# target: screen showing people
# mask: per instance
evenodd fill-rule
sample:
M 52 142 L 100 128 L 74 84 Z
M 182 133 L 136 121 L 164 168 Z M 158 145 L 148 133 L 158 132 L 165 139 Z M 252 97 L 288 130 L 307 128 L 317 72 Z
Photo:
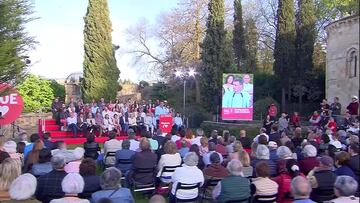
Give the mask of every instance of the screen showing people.
M 222 102 L 222 120 L 252 120 L 253 114 L 253 74 L 229 74 L 223 74 L 223 86 L 222 91 L 223 89 Z

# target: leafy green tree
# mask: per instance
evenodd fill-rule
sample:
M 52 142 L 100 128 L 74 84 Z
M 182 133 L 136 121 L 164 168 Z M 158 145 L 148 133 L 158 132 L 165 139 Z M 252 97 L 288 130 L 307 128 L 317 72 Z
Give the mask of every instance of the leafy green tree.
M 58 83 L 56 80 L 52 79 L 53 80 L 49 80 L 51 88 L 52 88 L 53 92 L 55 97 L 59 97 L 60 101 L 65 101 L 65 86 Z
M 345 16 L 359 14 L 359 0 L 318 0 L 320 5 L 321 6 L 325 7 L 326 10 L 331 14 L 333 18 L 341 18 Z
M 22 97 L 24 102 L 24 112 L 36 112 L 43 111 L 41 112 L 47 111 L 50 109 L 52 102 L 54 98 L 54 93 L 49 80 L 43 79 L 37 76 L 31 74 L 29 75 L 28 75 L 24 81 L 17 86 L 17 89 Z
M 281 104 L 282 110 L 286 110 L 285 109 L 286 88 L 289 88 L 289 83 L 291 79 L 295 76 L 296 62 L 295 63 L 296 55 L 295 41 L 296 39 L 295 21 L 294 4 L 294 0 L 279 0 L 278 3 L 277 18 L 276 37 L 275 41 L 274 60 L 275 58 L 274 66 L 274 70 L 275 74 L 281 78 L 281 90 L 282 94 L 281 99 Z
M 103 97 L 107 100 L 115 99 L 119 86 L 118 80 L 120 72 L 116 65 L 115 52 L 117 47 L 113 46 L 111 34 L 112 31 L 107 0 L 89 0 L 89 3 L 86 15 L 84 19 L 85 23 L 84 34 L 84 48 L 85 52 L 83 65 L 84 67 L 84 76 L 82 90 L 85 101 L 89 101 L 92 99 L 98 99 Z
M 31 4 L 29 0 L 1 0 L 0 3 L 0 82 L 11 83 L 17 83 L 25 76 L 25 72 L 26 66 L 31 60 L 27 59 L 26 52 L 34 45 L 35 41 L 24 29 L 25 25 L 33 19 L 29 17 L 32 13 L 32 8 Z
M 235 57 L 235 62 L 237 67 L 240 72 L 249 72 L 251 68 L 246 66 L 249 65 L 244 62 L 247 56 L 245 44 L 244 23 L 243 24 L 242 9 L 241 0 L 234 0 L 234 19 L 233 42 L 233 46 Z
M 216 103 L 213 99 L 218 100 L 221 94 L 221 80 L 223 71 L 227 69 L 226 64 L 227 59 L 225 58 L 226 54 L 224 54 L 225 45 L 226 39 L 226 32 L 224 28 L 224 21 L 225 9 L 224 0 L 210 0 L 208 5 L 209 13 L 207 21 L 207 25 L 206 34 L 202 44 L 202 52 L 201 56 L 202 62 L 200 69 L 201 74 L 202 96 L 202 100 L 204 105 L 212 112 L 216 112 Z
M 258 60 L 258 45 L 259 37 L 257 29 L 255 20 L 252 18 L 248 18 L 245 22 L 245 40 L 247 57 L 246 60 L 246 66 L 249 71 L 250 72 L 254 72 L 257 70 Z

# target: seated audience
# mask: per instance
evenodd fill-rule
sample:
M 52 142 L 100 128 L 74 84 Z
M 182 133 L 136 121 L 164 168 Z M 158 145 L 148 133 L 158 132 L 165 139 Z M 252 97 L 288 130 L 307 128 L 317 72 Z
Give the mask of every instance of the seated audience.
M 299 161 L 299 165 L 300 169 L 301 172 L 306 175 L 315 167 L 319 166 L 319 162 L 316 156 L 317 156 L 317 152 L 316 148 L 312 145 L 307 145 L 303 148 L 302 153 L 304 157 L 304 158 Z
M 51 140 L 50 133 L 44 133 L 43 135 L 43 139 L 44 145 L 47 149 L 52 150 L 54 149 L 54 144 Z
M 223 156 L 227 156 L 228 154 L 227 148 L 226 148 L 225 144 L 226 144 L 223 137 L 219 137 L 218 140 L 218 141 L 215 147 L 215 151 L 219 153 Z
M 223 156 L 219 153 L 215 151 L 216 149 L 216 144 L 213 142 L 209 142 L 209 152 L 203 156 L 203 161 L 205 165 L 205 166 L 210 165 L 210 155 L 213 153 L 218 153 L 220 157 L 220 163 L 224 162 L 223 161 Z
M 158 129 L 155 136 L 153 136 L 153 139 L 157 141 L 158 143 L 159 149 L 162 148 L 166 141 L 166 139 L 161 130 L 162 129 Z M 180 132 L 181 135 L 185 136 L 185 132 L 181 131 Z
M 19 156 L 21 161 L 22 167 L 24 164 L 24 160 L 25 162 L 24 157 L 24 151 L 26 144 L 23 142 L 18 142 L 16 148 L 17 153 Z M 1 160 L 0 162 L 1 164 Z
M 203 171 L 203 172 L 205 179 L 221 179 L 229 175 L 229 173 L 225 167 L 221 165 L 220 161 L 220 157 L 219 154 L 215 153 L 212 153 L 210 156 L 210 162 L 211 164 L 206 167 Z
M 353 178 L 349 176 L 343 175 L 337 177 L 335 182 L 334 185 L 334 192 L 337 198 L 330 200 L 329 203 L 358 203 L 359 201 L 359 197 L 355 197 L 355 193 L 357 192 L 358 188 L 358 182 Z
M 16 159 L 21 162 L 21 157 L 19 153 L 17 153 L 17 149 L 16 151 L 17 146 L 16 142 L 15 142 L 11 140 L 10 140 L 6 142 L 5 142 L 3 147 L 4 151 L 8 153 L 11 158 Z
M 136 140 L 136 134 L 134 130 L 132 129 L 128 129 L 127 132 L 128 138 L 130 142 L 130 147 L 129 149 L 133 151 L 138 151 L 139 149 L 139 141 Z
M 203 156 L 209 152 L 208 144 L 209 146 L 208 138 L 206 137 L 201 137 L 200 141 L 200 145 L 198 145 L 199 147 L 200 155 Z
M 158 163 L 157 168 L 158 171 L 157 176 L 163 182 L 170 182 L 171 178 L 171 174 L 165 174 L 167 173 L 162 174 L 163 167 L 166 166 L 180 166 L 182 161 L 181 158 L 180 154 L 178 153 L 176 145 L 173 141 L 170 140 L 166 142 L 164 146 L 164 150 L 165 154 L 161 155 L 161 157 Z
M 273 181 L 269 178 L 270 174 L 270 168 L 267 162 L 263 161 L 261 161 L 256 164 L 255 170 L 256 172 L 256 178 L 252 178 L 251 189 L 251 194 L 256 196 L 257 195 L 273 195 L 277 193 L 278 191 L 278 184 L 274 181 Z
M 356 177 L 355 179 L 359 182 L 360 180 L 360 167 L 359 160 L 360 162 L 359 151 L 359 144 L 354 144 L 350 144 L 350 145 L 348 150 L 351 156 L 349 165 L 350 167 L 353 171 Z
M 277 174 L 277 166 L 275 162 L 269 159 L 270 157 L 269 150 L 267 146 L 262 144 L 259 144 L 256 149 L 255 156 L 256 154 L 256 158 L 255 159 L 251 161 L 251 165 L 253 168 L 253 177 L 256 177 L 256 166 L 258 162 L 265 161 L 268 165 L 270 176 L 276 176 Z
M 243 147 L 240 141 L 235 141 L 233 145 L 233 149 L 232 151 L 234 152 L 230 153 L 230 154 L 228 158 L 230 160 L 236 159 L 239 160 L 240 156 L 240 152 L 241 154 L 244 150 L 243 151 Z
M 122 149 L 117 151 L 115 156 L 116 162 L 116 168 L 117 168 L 122 172 L 125 176 L 132 167 L 132 157 L 135 155 L 136 152 L 129 149 L 130 147 L 130 141 L 128 140 L 123 140 L 122 145 Z M 131 161 L 131 163 L 123 163 L 124 160 L 128 160 Z
M 228 154 L 233 153 L 233 148 L 235 140 L 236 142 L 236 137 L 234 136 L 230 136 L 228 140 L 229 141 L 225 143 L 227 144 L 226 146 L 227 152 Z
M 210 137 L 211 137 L 209 140 L 209 145 L 211 141 L 213 143 L 216 145 L 218 140 L 218 131 L 216 130 L 212 130 Z
M 99 176 L 96 175 L 96 161 L 90 158 L 86 158 L 84 159 L 83 159 L 80 165 L 79 172 L 79 174 L 83 177 L 84 181 L 84 188 L 83 192 L 79 194 L 79 197 L 87 199 L 90 199 L 92 193 L 101 190 Z
M 9 192 L 11 200 L 3 201 L 1 202 L 4 203 L 41 203 L 40 201 L 36 200 L 33 196 L 35 192 L 37 184 L 37 182 L 36 178 L 32 175 L 28 173 L 24 173 L 26 174 L 21 175 L 14 180 L 11 184 L 9 190 Z
M 204 133 L 203 129 L 199 128 L 196 130 L 195 136 L 196 137 L 192 139 L 191 144 L 191 145 L 195 144 L 199 146 L 200 148 L 201 143 L 201 141 L 200 143 L 201 138 L 205 137 L 204 134 Z
M 275 161 L 273 162 L 277 162 L 279 159 L 278 155 L 277 154 L 277 150 L 278 146 L 276 142 L 272 141 L 269 141 L 268 146 L 270 153 L 270 160 Z
M 149 169 L 153 168 L 155 173 L 155 169 L 157 164 L 157 155 L 151 151 L 150 147 L 150 143 L 148 142 L 147 138 L 142 138 L 140 141 L 140 149 L 141 151 L 136 153 L 133 157 L 133 161 L 132 170 L 130 171 L 128 176 L 129 176 L 127 180 L 130 185 L 134 182 L 142 184 L 146 184 L 154 182 L 154 174 L 152 173 L 137 173 L 137 169 Z
M 99 144 L 96 142 L 95 141 L 95 135 L 92 133 L 91 133 L 87 136 L 87 140 L 84 144 L 84 147 L 83 147 L 85 151 L 84 156 L 86 158 L 93 158 L 95 161 L 98 158 L 100 150 Z
M 312 190 L 311 186 L 308 180 L 305 178 L 301 176 L 296 176 L 291 182 L 291 194 L 294 200 L 293 199 L 293 203 L 316 203 L 310 199 L 310 194 Z
M 36 133 L 32 134 L 31 133 L 30 139 L 30 143 L 26 144 L 24 151 L 24 158 L 26 159 L 29 152 L 33 150 L 33 146 L 35 142 L 36 141 L 40 139 L 39 135 Z
M 319 166 L 310 171 L 307 177 L 313 189 L 311 195 L 311 199 L 315 201 L 316 202 L 321 202 L 330 200 L 334 198 L 334 194 L 333 189 L 336 178 L 336 174 L 332 171 L 333 165 L 334 167 L 334 162 L 332 158 L 328 156 L 322 156 L 319 160 Z
M 338 152 L 335 156 L 335 164 L 337 168 L 335 171 L 335 174 L 338 176 L 344 175 L 349 176 L 353 178 L 355 178 L 355 174 L 354 173 L 349 166 L 350 158 L 350 154 L 344 151 L 340 151 L 342 152 Z
M 9 190 L 10 186 L 15 179 L 21 175 L 21 165 L 19 161 L 15 159 L 8 157 L 0 164 L 0 201 L 6 200 L 10 200 Z
M 64 170 L 65 164 L 65 157 L 60 154 L 56 154 L 58 155 L 54 155 L 51 159 L 51 162 L 53 167 L 52 171 L 44 175 L 40 176 L 37 180 L 38 182 L 36 192 L 35 194 L 36 198 L 44 203 L 48 203 L 53 199 L 62 198 L 65 194 L 62 189 L 61 185 L 64 178 L 67 174 Z
M 100 183 L 102 190 L 96 192 L 92 194 L 92 202 L 97 202 L 102 198 L 108 198 L 112 200 L 112 202 L 117 203 L 133 203 L 135 202 L 130 190 L 126 188 L 121 187 L 121 179 L 122 175 L 120 170 L 119 170 L 114 167 L 110 167 L 104 171 L 100 177 Z
M 51 162 L 52 154 L 51 156 L 51 152 L 48 148 L 44 148 L 40 150 L 39 154 L 39 158 L 38 163 L 34 164 L 32 167 L 31 174 L 33 174 L 35 176 L 39 176 L 44 175 L 48 173 L 53 170 L 53 168 Z
M 198 196 L 198 189 L 186 190 L 187 191 L 177 190 L 176 192 L 177 185 L 178 183 L 189 184 L 198 184 L 199 182 L 200 186 L 202 186 L 204 182 L 204 178 L 203 174 L 201 170 L 197 168 L 197 166 L 199 158 L 196 153 L 192 152 L 189 152 L 184 158 L 184 164 L 176 169 L 172 176 L 172 188 L 170 193 L 169 194 L 169 202 L 172 203 L 176 202 L 176 198 L 187 200 L 185 199 L 192 199 Z
M 269 136 L 269 142 L 272 141 L 277 143 L 278 145 L 280 142 L 281 135 L 279 131 L 279 127 L 278 125 L 273 125 L 272 124 L 271 129 Z M 285 128 L 281 129 L 280 130 L 281 131 L 285 130 L 283 129 Z
M 301 129 L 302 128 L 299 127 L 295 128 L 294 135 L 294 136 L 291 140 L 293 143 L 295 147 L 296 149 L 296 147 L 300 147 L 302 142 L 303 142 L 302 134 Z
M 182 139 L 180 140 L 181 146 L 180 150 L 179 148 L 179 153 L 181 157 L 181 158 L 185 157 L 185 156 L 189 151 L 189 146 L 188 148 L 189 143 L 184 139 Z
M 39 156 L 40 150 L 44 148 L 44 145 L 42 141 L 40 140 L 36 140 L 33 146 L 33 150 L 29 152 L 28 156 L 26 157 L 24 167 L 24 171 L 27 172 L 31 171 L 33 164 L 34 164 L 38 163 L 39 159 Z
M 115 152 L 121 149 L 122 142 L 116 139 L 116 133 L 112 131 L 113 132 L 109 132 L 109 136 L 108 134 L 109 140 L 104 143 L 104 163 L 107 165 L 114 165 L 115 163 L 115 157 L 107 157 L 107 153 L 110 152 Z
M 152 134 L 151 133 L 146 131 L 142 131 L 143 135 L 142 137 L 144 137 L 148 138 L 151 148 L 151 150 L 155 151 L 159 149 L 159 145 L 157 140 L 155 140 L 152 138 Z
M 294 160 L 294 155 L 290 149 L 289 147 L 285 146 L 280 146 L 277 150 L 277 155 L 279 158 L 279 160 L 277 162 L 277 172 L 281 173 L 282 172 L 287 169 L 284 167 L 286 166 L 286 162 L 289 160 Z
M 240 161 L 238 160 L 232 160 L 228 163 L 227 168 L 228 172 L 229 170 L 230 175 L 222 179 L 213 190 L 213 199 L 214 199 L 218 202 L 226 202 L 232 200 L 238 200 L 235 202 L 241 202 L 240 200 L 244 200 L 243 202 L 248 202 L 248 198 L 250 197 L 250 182 L 247 178 L 243 177 L 242 169 L 242 165 Z
M 73 152 L 74 158 L 75 159 L 71 161 L 66 164 L 64 170 L 68 173 L 79 173 L 79 168 L 83 158 L 84 158 L 84 153 L 85 153 L 84 149 L 80 147 L 76 147 Z
M 194 144 L 190 146 L 189 152 L 195 152 L 199 158 L 197 166 L 200 170 L 203 170 L 205 167 L 205 165 L 203 161 L 203 157 L 200 154 L 198 145 Z
M 252 142 L 251 138 L 247 137 L 246 135 L 246 131 L 244 130 L 240 130 L 240 136 L 239 140 L 244 148 L 246 149 L 250 149 L 251 148 L 251 144 Z
M 68 202 L 75 203 L 90 203 L 90 201 L 86 199 L 82 199 L 76 196 L 82 192 L 83 192 L 84 186 L 84 181 L 82 177 L 82 176 L 77 173 L 68 173 L 63 179 L 61 183 L 62 189 L 62 190 L 65 194 L 65 197 L 51 200 L 50 203 L 70 203 Z
M 253 174 L 253 168 L 250 164 L 250 158 L 249 154 L 245 151 L 242 151 L 240 154 L 239 160 L 240 160 L 242 164 L 242 168 L 243 176 L 246 177 L 251 177 Z
M 277 202 L 282 203 L 291 203 L 292 201 L 290 187 L 291 189 L 291 180 L 299 175 L 303 176 L 303 174 L 300 174 L 300 170 L 299 167 L 294 159 L 291 159 L 286 162 L 286 171 L 284 171 L 278 176 L 271 179 L 273 180 L 279 185 Z

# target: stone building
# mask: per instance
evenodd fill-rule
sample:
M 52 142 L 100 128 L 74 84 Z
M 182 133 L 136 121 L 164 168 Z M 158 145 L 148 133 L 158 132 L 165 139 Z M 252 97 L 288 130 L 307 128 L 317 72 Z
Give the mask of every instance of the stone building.
M 65 92 L 66 96 L 65 99 L 65 103 L 68 103 L 72 97 L 73 99 L 74 97 L 75 101 L 76 101 L 81 98 L 81 88 L 80 83 L 81 85 L 81 80 L 83 77 L 83 73 L 81 72 L 75 72 L 77 73 L 73 73 L 68 76 L 65 81 Z
M 359 96 L 359 82 L 360 78 L 359 61 L 359 14 L 358 15 L 346 17 L 331 23 L 325 28 L 327 32 L 326 65 L 326 96 L 331 102 L 335 96 L 339 97 L 341 105 L 343 106 L 342 113 L 346 113 L 346 107 L 351 101 L 351 97 L 355 95 Z

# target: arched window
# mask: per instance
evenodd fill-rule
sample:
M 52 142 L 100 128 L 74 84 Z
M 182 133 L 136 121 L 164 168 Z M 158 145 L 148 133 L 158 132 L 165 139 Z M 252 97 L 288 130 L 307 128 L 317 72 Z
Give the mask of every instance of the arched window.
M 347 67 L 349 75 L 350 78 L 357 77 L 359 74 L 359 60 L 358 51 L 356 49 L 352 49 L 348 52 L 347 59 Z

